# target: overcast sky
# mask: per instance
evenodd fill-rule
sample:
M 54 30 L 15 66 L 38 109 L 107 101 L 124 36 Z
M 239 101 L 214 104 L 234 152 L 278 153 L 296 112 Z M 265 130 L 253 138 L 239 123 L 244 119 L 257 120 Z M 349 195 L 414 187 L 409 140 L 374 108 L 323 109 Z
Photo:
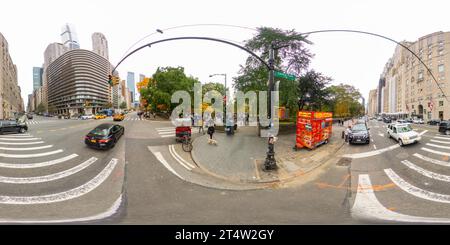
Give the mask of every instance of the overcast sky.
M 201 1 L 189 0 L 141 1 L 137 0 L 117 1 L 92 0 L 60 1 L 47 0 L 31 1 L 14 0 L 16 1 L 2 1 L 0 5 L 0 31 L 8 40 L 11 56 L 18 69 L 19 81 L 26 106 L 28 94 L 32 93 L 32 67 L 43 65 L 43 52 L 50 42 L 61 42 L 60 35 L 62 24 L 71 23 L 75 26 L 82 49 L 92 49 L 91 34 L 95 32 L 103 32 L 109 41 L 110 61 L 114 66 L 133 43 L 158 29 L 164 29 L 181 25 L 218 23 L 251 27 L 265 26 L 296 30 L 302 32 L 324 29 L 353 29 L 373 32 L 387 36 L 399 41 L 404 40 L 414 41 L 420 37 L 433 32 L 450 30 L 448 1 L 392 1 L 388 0 L 366 1 L 324 1 L 320 0 L 302 1 L 248 1 L 238 0 L 217 1 L 207 0 Z M 367 97 L 370 89 L 375 88 L 386 61 L 392 56 L 396 44 L 374 37 L 343 33 L 312 34 L 309 38 L 314 44 L 309 47 L 315 55 L 311 67 L 333 78 L 335 83 L 347 83 L 356 86 Z M 188 74 L 198 78 L 204 83 L 209 81 L 222 82 L 222 77 L 208 78 L 211 73 L 228 73 L 228 86 L 247 56 L 245 52 L 230 46 L 202 41 L 178 41 L 159 44 L 138 53 L 127 60 L 119 68 L 120 75 L 124 80 L 128 71 L 151 76 L 158 66 L 184 66 Z M 251 38 L 254 33 L 250 30 L 237 28 L 206 26 L 199 26 L 172 29 L 152 35 L 139 44 L 168 37 L 196 35 L 221 38 L 238 42 Z

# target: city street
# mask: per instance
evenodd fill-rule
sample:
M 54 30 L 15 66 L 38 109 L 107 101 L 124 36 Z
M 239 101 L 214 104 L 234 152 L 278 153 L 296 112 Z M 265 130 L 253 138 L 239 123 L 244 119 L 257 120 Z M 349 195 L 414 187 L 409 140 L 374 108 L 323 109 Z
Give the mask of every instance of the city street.
M 25 134 L 1 135 L 0 142 L 2 161 L 0 165 L 0 211 L 3 223 L 30 223 L 85 222 L 121 224 L 341 224 L 384 222 L 442 223 L 450 221 L 450 193 L 447 188 L 450 181 L 450 136 L 438 135 L 436 126 L 412 125 L 423 136 L 420 143 L 401 147 L 386 135 L 386 123 L 371 120 L 369 124 L 372 140 L 369 145 L 345 145 L 334 157 L 312 172 L 293 181 L 266 186 L 262 188 L 238 188 L 231 183 L 226 183 L 203 172 L 175 142 L 174 128 L 169 121 L 140 120 L 136 113 L 129 113 L 121 123 L 125 128 L 125 135 L 112 150 L 101 151 L 88 148 L 83 144 L 84 135 L 98 124 L 112 122 L 111 118 L 99 120 L 72 120 L 38 117 L 28 122 L 30 130 Z
M 386 123 L 373 120 L 368 123 L 373 141 L 368 145 L 348 145 L 347 150 L 348 154 L 343 156 L 351 158 L 352 190 L 354 192 L 352 200 L 353 204 L 352 213 L 353 217 L 363 222 L 404 222 L 421 223 L 450 222 L 449 207 L 450 198 L 448 186 L 450 179 L 449 161 L 450 151 L 450 137 L 438 134 L 437 126 L 412 124 L 413 128 L 422 135 L 422 140 L 416 144 L 400 147 L 396 141 L 388 138 L 386 131 Z
M 2 159 L 0 166 L 0 178 L 1 186 L 0 207 L 1 221 L 5 223 L 66 222 L 83 222 L 137 224 L 266 224 L 272 223 L 287 224 L 310 223 L 351 223 L 347 189 L 321 189 L 312 181 L 302 184 L 293 183 L 289 186 L 274 186 L 268 189 L 235 191 L 206 187 L 205 183 L 217 181 L 212 177 L 205 174 L 194 165 L 190 169 L 181 159 L 188 161 L 188 157 L 178 148 L 169 146 L 174 144 L 174 129 L 168 121 L 139 120 L 136 113 L 127 115 L 124 121 L 117 123 L 125 126 L 125 137 L 121 138 L 115 148 L 108 151 L 94 150 L 86 147 L 83 142 L 86 133 L 100 123 L 111 122 L 111 118 L 100 120 L 69 120 L 38 117 L 29 122 L 29 132 L 23 135 L 2 135 L 0 139 Z M 327 164 L 322 177 L 328 181 L 342 182 L 349 169 Z M 182 180 L 203 178 L 202 186 Z M 177 149 L 178 154 L 170 153 Z M 316 179 L 312 176 L 307 178 Z

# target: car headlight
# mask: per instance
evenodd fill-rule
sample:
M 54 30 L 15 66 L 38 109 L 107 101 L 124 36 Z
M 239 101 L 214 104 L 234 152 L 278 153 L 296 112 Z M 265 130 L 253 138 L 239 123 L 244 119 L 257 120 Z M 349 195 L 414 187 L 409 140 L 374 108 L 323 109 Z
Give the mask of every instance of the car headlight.
M 409 140 L 409 137 L 402 137 L 403 140 Z

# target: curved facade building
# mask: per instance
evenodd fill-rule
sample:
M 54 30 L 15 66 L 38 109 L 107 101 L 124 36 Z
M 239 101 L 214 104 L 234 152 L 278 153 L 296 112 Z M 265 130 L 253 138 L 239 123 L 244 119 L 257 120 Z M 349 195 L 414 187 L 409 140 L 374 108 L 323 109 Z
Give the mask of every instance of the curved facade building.
M 94 114 L 98 111 L 105 108 L 107 104 L 111 101 L 111 90 L 109 85 L 106 81 L 111 69 L 110 63 L 103 57 L 91 51 L 80 49 L 77 49 L 66 52 L 49 65 L 47 69 L 48 91 L 48 108 L 49 112 L 53 112 L 59 114 Z

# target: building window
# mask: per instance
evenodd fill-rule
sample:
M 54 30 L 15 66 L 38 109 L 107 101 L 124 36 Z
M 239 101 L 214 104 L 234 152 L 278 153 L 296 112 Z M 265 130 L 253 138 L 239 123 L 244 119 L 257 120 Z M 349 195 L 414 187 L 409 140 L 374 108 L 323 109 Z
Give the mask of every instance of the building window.
M 441 108 L 444 104 L 444 101 L 439 101 L 439 105 Z
M 418 81 L 422 81 L 423 79 L 423 71 L 420 71 L 418 74 Z
M 440 64 L 439 66 L 438 64 L 438 71 L 439 73 L 444 72 L 444 64 Z

